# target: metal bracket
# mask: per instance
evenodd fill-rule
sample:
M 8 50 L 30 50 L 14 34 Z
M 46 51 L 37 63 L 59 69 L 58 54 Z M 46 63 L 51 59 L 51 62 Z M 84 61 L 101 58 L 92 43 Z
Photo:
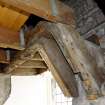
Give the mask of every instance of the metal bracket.
M 6 50 L 7 61 L 10 61 L 10 50 L 8 50 L 10 49 Z
M 51 7 L 52 13 L 53 16 L 57 16 L 58 14 L 57 1 L 55 0 L 50 0 Z
M 20 46 L 23 48 L 25 48 L 25 40 L 24 33 L 24 29 L 21 29 L 20 32 Z

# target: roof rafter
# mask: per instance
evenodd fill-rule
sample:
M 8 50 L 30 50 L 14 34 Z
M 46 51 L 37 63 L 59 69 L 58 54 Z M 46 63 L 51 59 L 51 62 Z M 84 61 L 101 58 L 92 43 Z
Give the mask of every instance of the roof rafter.
M 25 13 L 33 14 L 37 16 L 41 17 L 47 20 L 55 22 L 60 22 L 68 24 L 74 23 L 73 12 L 71 8 L 64 4 L 60 1 L 57 0 L 56 2 L 53 2 L 53 0 L 0 0 L 0 4 L 3 5 L 7 6 L 8 7 L 13 9 L 13 8 L 17 10 L 18 9 L 20 11 L 27 12 Z

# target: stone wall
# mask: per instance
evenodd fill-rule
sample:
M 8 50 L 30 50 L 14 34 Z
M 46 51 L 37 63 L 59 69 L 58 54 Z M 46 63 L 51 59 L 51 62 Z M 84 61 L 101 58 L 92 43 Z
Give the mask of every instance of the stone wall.
M 105 33 L 105 17 L 101 10 L 95 2 L 94 0 L 62 0 L 62 1 L 74 9 L 77 23 L 77 30 L 82 34 L 80 35 L 84 35 L 84 37 L 87 37 L 95 33 L 98 35 L 104 35 Z

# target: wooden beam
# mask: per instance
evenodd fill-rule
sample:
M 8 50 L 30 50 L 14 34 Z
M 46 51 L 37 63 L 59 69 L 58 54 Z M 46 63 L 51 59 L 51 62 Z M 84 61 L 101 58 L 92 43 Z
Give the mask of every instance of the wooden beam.
M 16 68 L 15 70 L 11 72 L 11 75 L 16 76 L 28 76 L 37 75 L 47 71 L 47 69 L 43 69 L 43 68 L 38 69 L 24 68 Z
M 23 70 L 27 69 L 31 70 L 37 68 L 43 69 L 46 70 L 47 68 L 47 67 L 43 60 L 38 58 L 40 57 L 41 59 L 41 56 L 39 55 L 37 50 L 36 49 L 33 51 L 32 52 L 30 48 L 27 49 L 23 51 L 21 51 L 17 54 L 8 67 L 6 67 L 4 71 L 7 73 L 10 73 L 14 71 L 14 69 L 16 73 L 17 72 L 21 73 L 21 70 L 20 72 L 15 70 L 19 70 L 23 69 Z M 25 71 L 24 72 L 25 74 Z
M 37 51 L 33 57 L 34 58 L 30 60 L 34 60 L 37 61 L 35 60 L 40 61 L 44 61 L 40 54 L 39 54 Z
M 49 20 L 55 22 L 60 22 L 68 24 L 70 24 L 74 22 L 73 13 L 73 12 L 71 8 L 64 4 L 60 1 L 59 0 L 55 2 L 52 0 L 29 0 L 31 1 L 23 0 L 0 0 L 1 6 L 2 4 L 10 7 L 11 6 L 20 10 L 21 11 L 25 11 L 26 13 L 33 14 L 37 16 L 41 17 L 47 20 Z
M 24 51 L 23 51 L 18 55 L 14 61 L 15 62 L 11 62 L 11 64 L 6 68 L 4 69 L 5 73 L 11 73 L 18 68 L 21 67 L 22 64 L 26 62 L 26 60 L 21 58 L 27 57 L 32 58 L 33 58 L 33 54 L 34 56 L 36 52 L 39 52 L 41 56 L 45 62 L 48 68 L 52 73 L 59 85 L 63 92 L 66 96 L 71 96 L 75 97 L 78 96 L 78 91 L 77 91 L 75 78 L 70 66 L 69 65 L 66 60 L 59 48 L 55 40 L 43 37 L 41 36 L 46 33 L 41 32 L 43 33 L 36 33 L 33 37 L 28 44 L 29 47 Z
M 22 76 L 26 76 L 31 75 L 29 76 L 33 75 L 36 75 L 37 73 L 37 69 L 25 68 L 16 68 L 12 73 L 11 71 L 11 75 Z
M 14 61 L 13 60 L 9 67 L 10 68 L 7 67 L 6 71 L 7 69 L 11 71 L 7 71 L 12 73 L 9 74 L 14 75 L 20 76 L 21 74 L 21 76 L 36 75 L 44 72 L 48 69 L 47 68 L 46 64 L 45 64 L 43 59 L 41 57 L 39 53 L 35 51 L 34 53 L 33 53 L 29 51 L 30 53 L 29 55 L 29 53 L 25 53 L 24 51 L 20 51 L 19 54 L 18 53 Z M 24 52 L 24 54 L 22 53 Z M 32 55 L 30 55 L 31 53 Z
M 19 32 L 16 32 L 3 27 L 0 27 L 0 47 L 3 48 L 10 48 L 19 50 L 23 50 L 24 48 L 20 46 L 20 41 Z
M 25 60 L 38 61 L 43 61 L 42 57 L 40 56 L 39 52 L 37 52 L 32 56 L 34 57 L 30 57 L 22 55 L 21 54 L 21 58 Z
M 78 92 L 75 79 L 74 75 L 71 68 L 64 57 L 57 44 L 54 40 L 41 38 L 39 41 L 39 43 L 43 45 L 43 49 L 40 49 L 39 51 L 41 55 L 45 61 L 51 72 L 53 76 L 57 82 L 64 94 L 66 96 L 70 97 L 70 96 L 74 97 L 78 96 Z
M 67 25 L 59 23 L 55 24 L 56 23 L 44 22 L 39 24 L 41 25 L 40 26 L 44 28 L 45 28 L 45 30 L 51 33 L 59 45 L 69 64 L 70 64 L 74 71 L 74 73 L 79 73 L 81 75 L 84 87 L 87 93 L 88 98 L 91 99 L 95 99 L 101 95 L 103 95 L 100 92 L 100 88 L 101 86 L 105 80 L 105 72 L 103 75 L 103 70 L 99 68 L 96 62 L 93 57 L 92 57 L 88 51 L 86 44 L 84 40 L 76 30 L 71 26 L 73 25 Z M 95 84 L 97 85 L 94 85 Z
M 13 9 L 8 8 L 4 6 L 1 6 L 0 4 L 0 26 L 2 26 L 11 30 L 15 31 L 19 31 L 22 26 L 26 21 L 28 19 L 29 15 L 28 15 L 21 13 L 18 12 L 13 10 Z
M 42 61 L 36 61 L 30 60 L 29 62 L 29 60 L 23 63 L 23 64 L 18 67 L 20 68 L 24 68 L 33 69 L 37 68 L 35 69 L 40 68 L 47 69 L 47 68 L 44 62 Z

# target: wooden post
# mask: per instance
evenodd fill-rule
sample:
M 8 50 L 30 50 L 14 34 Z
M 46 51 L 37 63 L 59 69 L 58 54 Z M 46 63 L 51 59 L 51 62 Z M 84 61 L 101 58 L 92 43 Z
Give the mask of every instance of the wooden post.
M 0 27 L 0 47 L 3 48 L 10 48 L 20 50 L 24 50 L 24 48 L 20 46 L 20 33 L 15 31 L 13 31 L 9 29 L 2 27 Z

